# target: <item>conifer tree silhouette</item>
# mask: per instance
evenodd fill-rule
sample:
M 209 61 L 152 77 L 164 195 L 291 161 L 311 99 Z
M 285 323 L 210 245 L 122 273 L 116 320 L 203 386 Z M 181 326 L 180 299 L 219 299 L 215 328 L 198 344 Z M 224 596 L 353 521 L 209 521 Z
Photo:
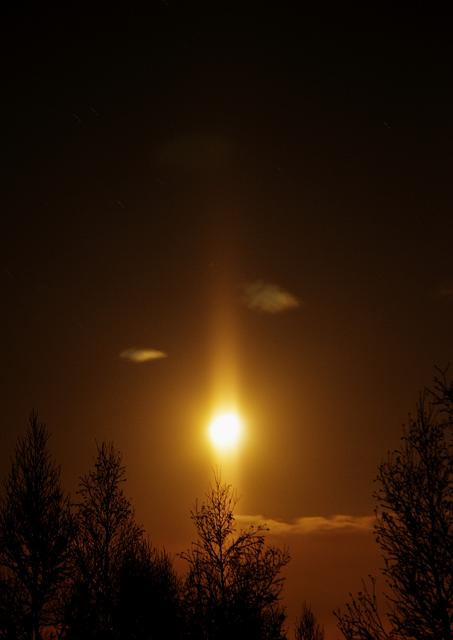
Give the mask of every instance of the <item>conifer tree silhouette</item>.
M 13 637 L 40 640 L 45 629 L 60 627 L 61 621 L 61 602 L 65 595 L 69 571 L 70 544 L 73 531 L 73 527 L 68 498 L 61 489 L 60 472 L 48 449 L 49 434 L 45 425 L 39 422 L 37 415 L 33 413 L 30 418 L 28 428 L 23 438 L 19 439 L 9 474 L 6 480 L 0 512 L 0 563 L 2 570 L 1 590 L 3 629 L 6 638 L 8 625 L 17 629 Z

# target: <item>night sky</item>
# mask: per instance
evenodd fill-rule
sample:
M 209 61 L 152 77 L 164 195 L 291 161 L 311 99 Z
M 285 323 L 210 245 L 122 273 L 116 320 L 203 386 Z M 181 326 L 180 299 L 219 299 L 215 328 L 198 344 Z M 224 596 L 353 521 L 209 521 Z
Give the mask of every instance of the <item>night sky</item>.
M 95 441 L 112 440 L 123 453 L 128 478 L 127 491 L 153 542 L 177 554 L 194 536 L 188 512 L 207 487 L 217 465 L 240 492 L 239 515 L 267 518 L 274 539 L 291 547 L 285 599 L 292 617 L 303 599 L 311 602 L 331 637 L 336 637 L 331 611 L 360 587 L 360 578 L 381 566 L 371 532 L 373 480 L 378 462 L 398 443 L 402 425 L 437 366 L 453 362 L 452 66 L 451 33 L 420 3 L 398 16 L 388 4 L 353 17 L 289 12 L 204 11 L 200 4 L 186 3 L 185 9 L 170 0 L 150 3 L 147 13 L 111 9 L 110 14 L 17 12 L 3 19 L 2 74 L 1 330 L 2 336 L 0 470 L 5 475 L 17 440 L 33 407 L 52 432 L 51 445 L 71 493 L 94 457 Z M 205 437 L 210 414 L 234 398 L 244 420 L 244 440 L 234 459 L 219 461 Z

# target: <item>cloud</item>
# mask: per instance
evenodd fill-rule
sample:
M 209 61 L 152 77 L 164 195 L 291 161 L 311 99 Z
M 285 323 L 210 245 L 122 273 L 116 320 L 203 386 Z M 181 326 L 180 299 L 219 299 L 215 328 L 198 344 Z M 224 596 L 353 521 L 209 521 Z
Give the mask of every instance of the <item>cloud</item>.
M 340 532 L 338 531 L 352 532 L 371 531 L 375 521 L 375 516 L 371 515 L 359 516 L 345 515 L 339 514 L 327 517 L 321 516 L 311 516 L 298 518 L 289 522 L 272 519 L 267 519 L 260 515 L 240 515 L 236 516 L 237 521 L 244 524 L 262 524 L 266 525 L 272 535 L 304 535 L 321 532 Z
M 260 281 L 255 282 L 244 285 L 244 302 L 249 309 L 272 314 L 280 313 L 298 307 L 300 304 L 299 300 L 294 295 L 275 284 L 267 283 Z
M 154 360 L 162 359 L 167 357 L 167 353 L 157 350 L 151 349 L 137 348 L 133 347 L 122 351 L 119 355 L 120 358 L 136 363 L 141 363 L 149 361 Z

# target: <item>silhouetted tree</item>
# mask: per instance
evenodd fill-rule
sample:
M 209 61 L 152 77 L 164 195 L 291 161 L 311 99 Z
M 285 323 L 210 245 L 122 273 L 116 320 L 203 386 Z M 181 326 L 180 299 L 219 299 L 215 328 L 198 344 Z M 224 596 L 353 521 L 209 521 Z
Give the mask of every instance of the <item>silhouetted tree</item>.
M 347 606 L 345 612 L 337 612 L 340 630 L 347 639 L 413 638 L 417 640 L 450 640 L 453 636 L 453 395 L 453 387 L 442 373 L 435 380 L 434 388 L 421 396 L 415 417 L 410 419 L 399 449 L 390 454 L 388 460 L 380 465 L 377 478 L 378 489 L 375 495 L 378 504 L 375 530 L 385 563 L 383 571 L 386 580 L 389 611 L 386 617 L 391 625 L 384 624 L 378 611 L 374 581 L 371 588 L 366 587 Z
M 20 584 L 12 577 L 7 577 L 3 575 L 0 578 L 0 640 L 15 640 L 28 638 L 26 622 L 21 604 L 24 599 Z
M 199 536 L 189 550 L 181 555 L 188 562 L 189 568 L 185 586 L 185 602 L 189 637 L 213 640 L 231 638 L 254 640 L 275 639 L 284 638 L 282 626 L 286 616 L 279 602 L 283 579 L 280 574 L 289 559 L 288 552 L 265 544 L 265 526 L 252 526 L 236 533 L 236 523 L 233 513 L 237 499 L 230 486 L 221 482 L 217 475 L 201 507 L 197 503 L 190 515 Z
M 295 631 L 295 640 L 324 640 L 324 630 L 318 623 L 311 607 L 305 603 L 302 605 L 302 610 L 300 615 L 296 622 Z
M 346 609 L 341 612 L 336 610 L 335 614 L 338 620 L 338 626 L 344 637 L 348 640 L 403 640 L 404 636 L 398 635 L 394 629 L 390 629 L 388 623 L 382 617 L 379 610 L 376 592 L 376 580 L 373 576 L 369 576 L 369 585 L 364 579 L 362 582 L 362 589 L 355 597 L 350 594 L 351 598 L 350 602 L 346 604 Z
M 61 621 L 61 599 L 64 595 L 68 574 L 69 549 L 73 528 L 68 499 L 63 493 L 60 482 L 60 471 L 52 458 L 47 446 L 49 437 L 46 427 L 39 422 L 36 415 L 32 413 L 26 434 L 18 443 L 12 465 L 4 487 L 4 494 L 0 512 L 0 563 L 3 569 L 0 588 L 2 632 L 8 638 L 8 626 L 16 626 L 15 638 L 27 638 L 39 640 L 45 630 L 59 625 Z
M 175 640 L 182 637 L 182 621 L 180 597 L 181 591 L 180 581 L 175 573 L 170 558 L 166 552 L 157 550 L 146 541 L 142 541 L 124 557 L 120 571 L 118 601 L 114 616 L 114 625 L 122 639 L 159 640 L 166 637 Z
M 120 455 L 111 444 L 102 443 L 97 449 L 97 456 L 92 470 L 81 478 L 78 493 L 81 501 L 77 504 L 76 517 L 77 534 L 74 546 L 74 579 L 72 593 L 66 612 L 67 638 L 111 638 L 114 631 L 114 616 L 118 601 L 120 573 L 124 560 L 142 541 L 142 529 L 135 523 L 132 505 L 124 493 L 121 486 L 125 481 L 125 471 Z

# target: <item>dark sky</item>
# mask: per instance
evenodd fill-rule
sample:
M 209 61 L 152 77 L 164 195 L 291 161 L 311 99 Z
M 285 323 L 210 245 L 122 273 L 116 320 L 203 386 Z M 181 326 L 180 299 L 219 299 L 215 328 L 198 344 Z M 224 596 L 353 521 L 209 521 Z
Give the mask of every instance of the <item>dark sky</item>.
M 187 3 L 185 9 L 170 0 L 150 3 L 146 15 L 124 8 L 106 14 L 17 12 L 4 19 L 2 45 L 2 133 L 3 169 L 0 283 L 2 290 L 2 474 L 32 407 L 52 430 L 52 444 L 70 491 L 92 460 L 96 440 L 113 439 L 123 453 L 128 472 L 128 491 L 153 540 L 178 552 L 192 539 L 188 510 L 206 488 L 215 462 L 205 440 L 206 418 L 232 386 L 247 426 L 247 437 L 235 465 L 234 480 L 242 497 L 239 512 L 287 524 L 281 536 L 294 555 L 287 588 L 291 615 L 298 600 L 311 600 L 331 632 L 329 612 L 359 586 L 359 577 L 379 565 L 365 519 L 373 513 L 372 484 L 377 464 L 398 441 L 402 425 L 436 366 L 453 361 L 452 68 L 451 36 L 441 17 L 428 13 L 423 2 L 397 16 L 389 3 L 351 17 L 277 12 L 203 11 L 201 4 Z M 163 351 L 168 357 L 137 363 L 119 356 L 128 348 Z M 260 307 L 257 290 L 281 305 L 273 314 Z M 347 514 L 352 525 L 339 529 L 333 516 Z M 307 517 L 318 517 L 317 524 L 307 533 Z

